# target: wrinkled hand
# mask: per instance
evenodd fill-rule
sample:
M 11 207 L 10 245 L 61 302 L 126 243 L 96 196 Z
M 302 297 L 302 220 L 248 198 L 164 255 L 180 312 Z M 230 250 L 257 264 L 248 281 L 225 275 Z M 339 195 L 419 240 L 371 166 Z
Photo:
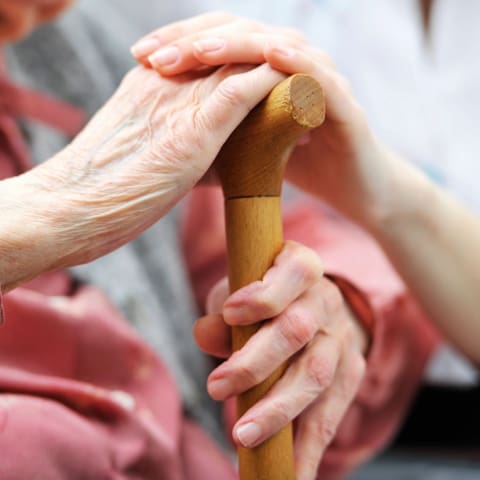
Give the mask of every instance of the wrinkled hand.
M 229 135 L 247 114 L 284 76 L 265 65 L 260 67 L 244 66 L 222 67 L 209 75 L 205 72 L 189 73 L 168 79 L 140 66 L 128 74 L 117 91 L 72 143 L 56 156 L 23 175 L 1 182 L 4 211 L 11 213 L 11 222 L 5 215 L 0 223 L 9 240 L 1 245 L 0 280 L 4 287 L 28 279 L 46 270 L 79 264 L 96 258 L 131 240 L 161 217 L 192 188 L 206 172 Z M 21 261 L 28 254 L 28 261 Z
M 325 91 L 327 106 L 327 115 L 325 123 L 310 134 L 310 140 L 297 147 L 287 166 L 287 178 L 302 189 L 324 199 L 354 220 L 370 228 L 387 207 L 395 175 L 395 159 L 375 139 L 368 127 L 365 114 L 354 98 L 348 83 L 335 69 L 333 63 L 325 53 L 307 45 L 300 34 L 288 29 L 276 28 L 222 13 L 214 13 L 200 16 L 161 28 L 145 37 L 131 49 L 138 61 L 152 66 L 164 76 L 172 76 L 207 65 L 215 66 L 231 63 L 261 64 L 267 62 L 275 69 L 290 74 L 302 72 L 312 75 L 320 82 Z
M 255 282 L 239 290 L 227 298 L 227 283 L 225 279 L 212 289 L 208 302 L 209 314 L 197 321 L 194 330 L 196 340 L 203 350 L 218 357 L 227 357 L 231 354 L 229 326 L 248 325 L 270 318 L 240 351 L 235 352 L 208 377 L 208 391 L 215 400 L 222 400 L 245 391 L 262 381 L 288 359 L 289 365 L 284 375 L 268 394 L 240 418 L 233 429 L 235 441 L 247 447 L 256 446 L 298 416 L 295 438 L 295 450 L 298 480 L 314 479 L 323 453 L 335 434 L 337 427 L 358 390 L 365 368 L 364 352 L 367 347 L 366 335 L 347 307 L 337 286 L 322 276 L 322 267 L 318 256 L 312 251 L 296 243 L 288 242 L 262 281 Z

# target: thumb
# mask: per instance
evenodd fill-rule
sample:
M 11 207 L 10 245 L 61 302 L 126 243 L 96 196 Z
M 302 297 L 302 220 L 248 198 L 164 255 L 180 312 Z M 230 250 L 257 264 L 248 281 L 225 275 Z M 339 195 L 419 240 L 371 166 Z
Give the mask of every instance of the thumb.
M 228 278 L 224 276 L 224 278 L 215 284 L 210 291 L 207 297 L 206 304 L 206 310 L 207 314 L 218 314 L 222 313 L 223 306 L 229 294 L 228 282 Z

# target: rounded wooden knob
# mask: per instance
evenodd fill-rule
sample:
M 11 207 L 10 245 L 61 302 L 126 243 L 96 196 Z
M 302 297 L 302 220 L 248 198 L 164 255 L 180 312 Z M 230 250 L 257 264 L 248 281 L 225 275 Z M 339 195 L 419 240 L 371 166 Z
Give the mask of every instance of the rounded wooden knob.
M 288 78 L 276 86 L 265 100 L 253 110 L 233 133 L 222 148 L 215 162 L 215 167 L 219 175 L 225 198 L 235 198 L 249 196 L 269 196 L 280 195 L 285 166 L 292 148 L 301 136 L 311 129 L 321 125 L 325 117 L 325 102 L 322 88 L 316 80 L 309 75 L 297 74 Z

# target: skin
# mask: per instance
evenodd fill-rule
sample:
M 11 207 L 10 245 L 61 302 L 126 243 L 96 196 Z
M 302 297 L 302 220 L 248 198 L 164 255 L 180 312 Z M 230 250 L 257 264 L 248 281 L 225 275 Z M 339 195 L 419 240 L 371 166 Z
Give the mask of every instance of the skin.
M 116 93 L 94 117 L 75 140 L 55 156 L 25 174 L 0 182 L 0 201 L 3 213 L 0 223 L 4 235 L 0 241 L 0 280 L 4 292 L 42 272 L 87 262 L 99 257 L 130 241 L 168 212 L 205 174 L 224 141 L 248 112 L 284 76 L 265 65 L 255 68 L 238 66 L 222 68 L 211 74 L 187 74 L 171 79 L 165 79 L 142 67 L 132 70 L 125 78 Z
M 273 318 L 272 322 L 267 322 L 240 352 L 236 352 L 210 375 L 207 388 L 214 399 L 223 400 L 246 390 L 265 378 L 283 361 L 290 359 L 290 365 L 286 374 L 264 399 L 247 412 L 235 425 L 233 435 L 236 442 L 248 447 L 257 445 L 290 421 L 297 418 L 295 445 L 297 476 L 301 480 L 315 477 L 322 455 L 334 436 L 340 422 L 356 394 L 365 371 L 365 354 L 368 339 L 334 284 L 322 276 L 317 255 L 301 246 L 289 244 L 278 258 L 276 264 L 263 280 L 237 292 L 227 299 L 225 281 L 215 289 L 209 307 L 210 314 L 196 323 L 195 334 L 198 344 L 209 353 L 225 357 L 230 354 L 228 326 L 255 323 L 266 318 Z M 279 29 L 216 12 L 171 25 L 156 31 L 132 50 L 143 54 L 136 58 L 145 65 L 149 65 L 153 47 L 160 41 L 167 48 L 175 46 L 179 54 L 177 62 L 156 69 L 165 77 L 173 78 L 182 72 L 195 70 L 204 65 L 216 66 L 225 63 L 264 63 L 265 57 L 262 49 L 266 41 L 275 44 L 287 41 L 289 46 L 305 47 L 302 36 L 287 29 Z M 351 155 L 357 152 L 360 140 L 349 122 L 352 111 L 356 114 L 362 129 L 366 131 L 366 124 L 344 81 L 339 82 L 326 54 L 320 53 L 316 57 L 320 63 L 329 65 L 327 75 L 312 61 L 312 67 L 322 74 L 330 116 L 325 124 L 326 134 L 319 129 L 297 156 L 290 161 L 288 176 L 303 188 L 313 190 L 316 186 L 305 172 L 319 171 L 315 161 L 319 149 L 330 157 L 333 165 L 344 158 L 347 146 Z M 210 39 L 224 36 L 226 49 L 216 52 L 208 62 L 198 54 L 197 42 L 202 38 Z M 310 57 L 306 55 L 300 59 L 301 65 L 292 64 L 287 57 L 275 50 L 272 56 L 277 55 L 280 60 L 270 65 L 287 73 L 306 71 Z M 335 143 L 326 144 L 325 138 L 335 137 Z M 332 195 L 339 195 L 333 188 Z
M 447 271 L 458 269 L 458 276 L 471 273 L 467 280 L 475 279 L 475 264 L 468 255 L 452 256 L 451 249 L 459 247 L 457 236 L 448 233 L 459 226 L 467 230 L 460 252 L 471 252 L 478 243 L 478 222 L 415 171 L 378 143 L 368 129 L 363 112 L 350 95 L 347 83 L 336 73 L 326 55 L 303 46 L 301 37 L 285 30 L 259 29 L 258 24 L 250 28 L 248 58 L 244 57 L 233 35 L 228 48 L 212 55 L 191 39 L 183 44 L 186 63 L 177 62 L 162 72 L 163 78 L 140 67 L 129 74 L 113 98 L 70 146 L 35 170 L 0 184 L 2 208 L 0 251 L 0 280 L 7 289 L 43 271 L 88 261 L 132 239 L 161 216 L 205 174 L 224 140 L 251 108 L 283 77 L 265 65 L 256 69 L 223 67 L 207 77 L 208 71 L 194 72 L 201 66 L 236 62 L 267 63 L 286 74 L 302 71 L 315 75 L 326 89 L 329 115 L 325 133 L 314 132 L 309 143 L 294 153 L 303 166 L 289 170 L 289 177 L 312 193 L 328 200 L 374 233 L 407 279 L 405 263 L 420 270 L 413 273 L 427 291 L 421 298 L 428 305 L 429 294 L 440 311 L 446 305 L 457 307 L 457 290 L 438 299 L 439 286 L 428 280 L 429 269 L 441 256 L 450 260 Z M 274 316 L 255 342 L 284 337 L 284 348 L 272 354 L 272 362 L 301 351 L 290 370 L 291 380 L 245 415 L 236 426 L 235 435 L 241 442 L 240 426 L 256 420 L 264 437 L 276 425 L 280 426 L 306 405 L 311 421 L 299 419 L 298 452 L 299 479 L 313 478 L 322 454 L 358 386 L 365 366 L 361 352 L 366 348 L 358 329 L 335 289 L 322 278 L 307 249 L 287 246 L 268 277 L 277 277 L 265 302 L 265 290 L 270 284 L 267 278 L 224 302 L 212 294 L 211 312 L 222 310 L 223 316 L 213 313 L 197 324 L 196 337 L 202 345 L 202 325 L 209 321 L 218 337 L 213 346 L 203 341 L 206 350 L 228 353 L 219 319 L 234 324 Z M 262 376 L 266 365 L 257 366 L 252 347 L 223 364 L 210 378 L 209 389 L 219 399 L 245 388 Z M 319 177 L 305 178 L 304 171 L 315 172 L 315 159 L 320 152 L 329 169 L 321 172 L 352 188 L 350 196 L 342 195 Z M 305 298 L 314 308 L 300 335 L 292 335 L 288 319 L 299 317 L 294 309 L 303 310 Z M 285 301 L 282 278 L 290 278 L 293 270 L 301 279 Z M 429 248 L 423 262 L 417 257 L 420 246 L 428 247 L 437 240 L 440 247 L 429 256 Z M 434 201 L 433 214 L 419 210 L 420 203 Z M 466 302 L 467 320 L 476 318 L 471 302 Z M 176 26 L 169 33 L 172 42 L 183 29 Z M 218 379 L 228 380 L 219 391 L 213 384 Z M 437 219 L 445 213 L 447 228 Z M 356 356 L 349 360 L 343 357 L 353 350 Z M 148 66 L 148 55 L 138 59 Z M 216 18 L 207 29 L 220 24 Z M 202 31 L 201 21 L 197 21 L 198 32 Z M 291 390 L 296 381 L 300 388 Z
M 265 64 L 257 67 L 245 65 L 224 66 L 214 70 L 190 71 L 167 78 L 141 66 L 130 72 L 112 97 L 71 144 L 52 158 L 26 173 L 0 182 L 0 283 L 4 292 L 44 272 L 90 261 L 131 240 L 159 219 L 205 176 L 220 148 L 234 129 L 254 107 L 285 75 Z M 310 413 L 299 420 L 298 439 L 300 469 L 315 471 L 323 449 L 317 452 L 318 446 L 331 440 L 340 419 L 355 393 L 363 375 L 367 340 L 345 304 L 337 287 L 322 277 L 321 265 L 315 253 L 299 245 L 288 244 L 262 281 L 238 292 L 224 303 L 225 288 L 216 289 L 211 301 L 211 314 L 198 322 L 195 331 L 199 343 L 208 351 L 212 346 L 204 332 L 213 331 L 221 342 L 216 347 L 228 352 L 224 319 L 231 324 L 246 324 L 266 318 L 272 318 L 256 337 L 211 375 L 208 388 L 214 398 L 224 398 L 249 388 L 260 381 L 289 357 L 295 357 L 284 380 L 258 405 L 243 417 L 235 430 L 236 439 L 247 444 L 257 444 L 307 408 Z M 258 363 L 258 345 L 269 343 L 281 339 L 278 350 L 272 351 L 268 362 Z M 259 435 L 253 440 L 245 425 L 257 424 Z M 313 425 L 308 418 L 324 418 Z M 224 317 L 216 315 L 221 305 Z
M 363 223 L 370 223 L 378 212 L 372 212 L 373 199 L 387 199 L 391 180 L 391 160 L 387 154 L 385 147 L 379 144 L 370 130 L 363 110 L 353 97 L 348 82 L 335 69 L 331 60 L 325 53 L 309 47 L 302 39 L 300 34 L 293 34 L 283 29 L 274 29 L 249 20 L 236 18 L 227 14 L 215 13 L 204 15 L 160 29 L 141 40 L 131 49 L 137 60 L 153 67 L 163 76 L 174 76 L 182 72 L 195 70 L 203 65 L 217 66 L 227 63 L 258 63 L 268 62 L 273 68 L 288 74 L 303 72 L 313 75 L 321 84 L 325 91 L 327 112 L 326 122 L 309 136 L 311 140 L 296 149 L 287 165 L 286 178 L 301 189 L 314 195 L 322 194 L 322 198 L 338 208 L 348 216 Z M 171 51 L 172 47 L 179 53 L 176 62 L 165 65 L 158 63 L 159 51 Z M 220 41 L 221 47 L 213 50 L 205 48 L 205 44 Z M 163 46 L 159 50 L 153 49 L 152 37 Z M 382 204 L 378 204 L 378 209 L 389 208 Z M 342 179 L 341 189 L 338 184 L 338 178 Z M 346 197 L 343 191 L 347 191 L 352 194 Z M 352 197 L 359 201 L 351 201 Z
M 271 67 L 288 74 L 301 72 L 313 75 L 324 86 L 327 102 L 327 120 L 323 126 L 311 134 L 308 143 L 297 146 L 288 165 L 287 176 L 294 184 L 331 204 L 369 231 L 376 239 L 431 318 L 453 343 L 480 366 L 480 351 L 477 346 L 480 333 L 478 290 L 480 282 L 480 223 L 479 219 L 407 162 L 378 142 L 368 127 L 365 114 L 352 95 L 347 81 L 338 74 L 326 54 L 306 45 L 298 34 L 272 29 L 257 23 L 223 14 L 207 14 L 157 30 L 133 46 L 132 52 L 138 61 L 155 69 L 163 76 L 169 77 L 207 65 L 212 66 L 234 63 L 268 63 Z M 310 434 L 303 432 L 297 440 L 297 475 L 299 479 L 313 479 L 322 453 L 333 436 L 344 409 L 339 408 L 334 416 L 322 406 L 342 388 L 333 388 L 335 381 L 322 384 L 312 408 L 305 411 L 299 418 L 309 418 L 300 425 L 311 425 Z M 205 326 L 197 326 L 197 340 L 206 351 L 224 355 L 229 354 L 225 337 L 214 333 L 222 321 L 232 325 L 244 322 L 245 306 L 231 317 L 231 303 L 236 304 L 243 296 L 235 294 L 222 305 L 211 310 L 222 311 L 222 316 L 210 316 L 203 320 Z M 242 389 L 231 384 L 219 393 L 212 387 L 212 381 L 234 369 L 243 369 L 236 353 L 212 374 L 208 384 L 213 397 L 221 399 Z M 274 392 L 258 404 L 236 424 L 237 441 L 241 441 L 237 429 L 246 418 L 260 422 L 272 415 L 265 405 Z M 290 418 L 286 398 L 292 399 L 296 396 L 290 390 L 290 397 L 279 395 L 275 401 L 281 416 Z M 322 345 L 317 351 L 336 362 L 338 357 Z M 307 390 L 316 383 L 298 383 L 292 374 L 288 381 Z M 424 11 L 427 26 L 432 4 Z M 318 286 L 316 297 L 324 296 L 325 290 Z M 264 318 L 260 301 L 257 320 Z M 249 371 L 245 377 L 255 377 L 257 371 Z M 331 372 L 328 367 L 319 367 L 319 371 Z M 338 367 L 335 379 L 343 376 Z M 216 324 L 215 328 L 208 328 L 208 322 Z M 313 311 L 317 311 L 313 302 L 309 305 Z
M 226 22 L 192 30 L 186 27 L 175 32 L 162 30 L 152 33 L 167 42 L 163 47 L 174 45 L 180 50 L 176 63 L 165 66 L 158 63 L 156 51 L 144 52 L 140 60 L 149 62 L 163 75 L 174 75 L 202 64 L 215 65 L 236 61 L 256 63 L 263 61 L 286 73 L 306 72 L 316 77 L 324 86 L 328 103 L 326 126 L 315 131 L 307 145 L 297 147 L 288 175 L 293 182 L 330 203 L 373 234 L 430 316 L 455 344 L 476 363 L 480 364 L 480 356 L 477 339 L 480 335 L 477 286 L 480 281 L 480 263 L 476 248 L 480 243 L 480 220 L 432 182 L 419 171 L 377 141 L 369 130 L 362 110 L 354 100 L 345 81 L 333 69 L 332 64 L 324 54 L 304 45 L 299 46 L 296 38 L 285 36 L 282 41 L 267 33 L 258 31 L 258 27 L 244 28 L 243 35 L 229 33 L 235 23 L 246 21 L 231 18 Z M 206 44 L 221 43 L 221 47 L 214 50 L 204 49 L 204 40 Z M 430 16 L 434 4 L 430 4 L 422 11 Z M 309 171 L 308 178 L 302 178 L 302 171 Z M 248 49 L 241 48 L 247 43 Z
M 280 364 L 290 358 L 288 370 L 278 383 L 235 424 L 233 435 L 236 442 L 248 447 L 258 445 L 285 424 L 296 418 L 295 454 L 298 479 L 314 478 L 322 455 L 335 434 L 337 427 L 357 392 L 365 371 L 364 353 L 367 347 L 365 334 L 348 309 L 338 288 L 323 276 L 319 258 L 315 252 L 293 242 L 288 242 L 263 280 L 239 290 L 229 297 L 226 279 L 218 283 L 210 293 L 207 307 L 208 315 L 198 320 L 193 331 L 198 344 L 207 353 L 228 359 L 208 377 L 208 391 L 215 400 L 224 400 L 247 390 L 268 376 Z M 241 350 L 232 354 L 230 343 L 230 326 L 256 323 L 266 318 L 270 318 Z

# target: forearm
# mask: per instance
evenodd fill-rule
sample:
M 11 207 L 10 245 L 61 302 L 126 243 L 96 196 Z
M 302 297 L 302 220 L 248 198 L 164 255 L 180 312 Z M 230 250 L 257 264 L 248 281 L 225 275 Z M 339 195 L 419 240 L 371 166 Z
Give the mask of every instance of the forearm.
M 445 334 L 455 344 L 476 363 L 480 365 L 480 351 L 478 347 L 480 338 L 480 254 L 480 220 L 441 189 L 428 180 L 424 175 L 407 165 L 403 165 L 401 174 L 396 175 L 393 192 L 395 199 L 378 219 L 377 223 L 372 231 L 396 268 L 430 317 Z
M 49 227 L 48 212 L 44 211 L 43 200 L 41 193 L 31 190 L 27 190 L 22 177 L 16 177 L 0 182 L 0 202 L 2 213 L 0 220 L 0 284 L 4 293 L 10 290 L 16 286 L 33 278 L 44 271 L 52 270 L 53 246 L 48 246 L 47 233 Z
M 63 184 L 60 165 L 67 163 L 73 154 L 68 147 L 39 166 L 21 175 L 0 181 L 0 206 L 2 213 L 0 220 L 0 285 L 4 293 L 44 273 L 88 261 L 91 249 L 88 242 L 89 232 L 84 219 L 84 211 L 71 201 L 73 186 Z

